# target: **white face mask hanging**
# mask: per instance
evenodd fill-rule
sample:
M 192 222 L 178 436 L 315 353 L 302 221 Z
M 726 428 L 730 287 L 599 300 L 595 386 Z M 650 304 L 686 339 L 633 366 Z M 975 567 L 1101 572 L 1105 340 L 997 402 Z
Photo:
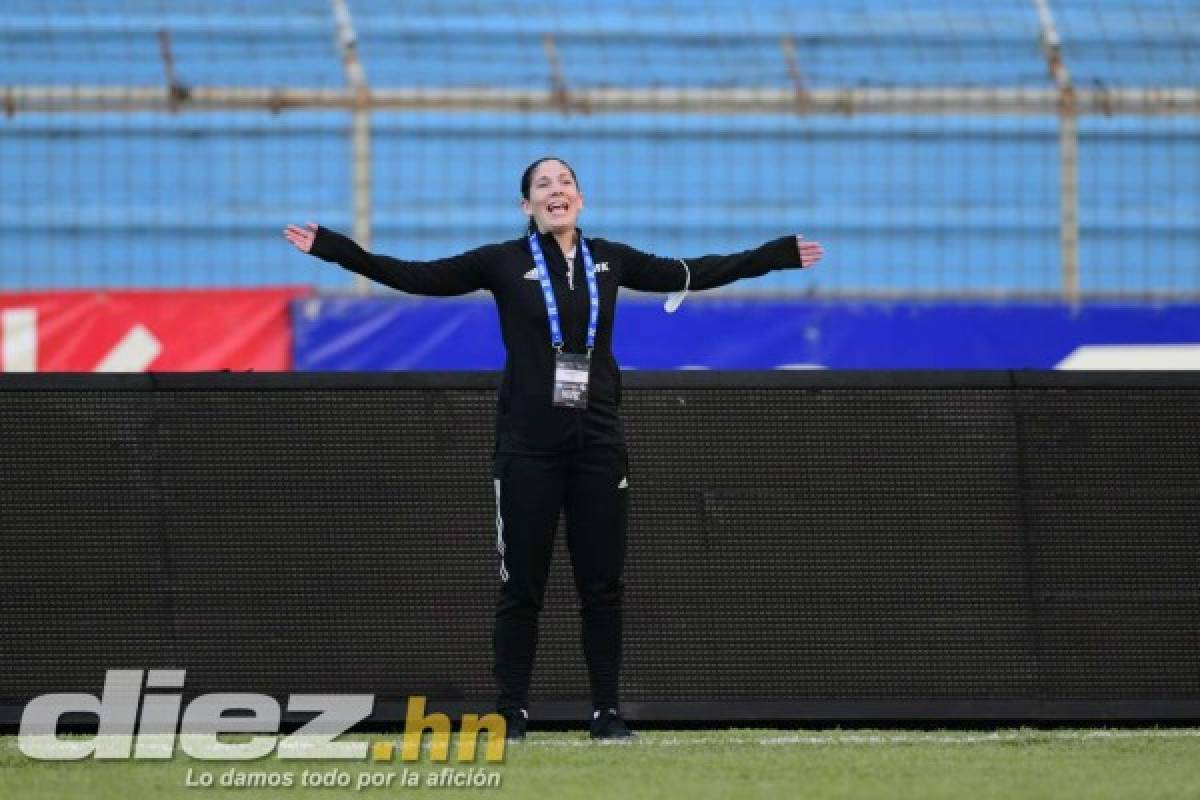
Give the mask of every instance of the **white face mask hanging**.
M 688 292 L 690 285 L 690 269 L 683 259 L 677 259 L 683 266 L 685 270 L 685 284 L 683 290 L 679 292 L 674 292 L 669 294 L 664 304 L 664 310 L 668 313 L 674 313 L 681 305 Z

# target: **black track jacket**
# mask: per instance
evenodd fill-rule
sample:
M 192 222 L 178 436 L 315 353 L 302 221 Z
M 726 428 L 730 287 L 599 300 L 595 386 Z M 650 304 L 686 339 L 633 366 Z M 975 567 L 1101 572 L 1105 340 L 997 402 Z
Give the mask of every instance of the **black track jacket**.
M 495 298 L 507 357 L 498 398 L 496 452 L 534 455 L 558 454 L 591 444 L 625 444 L 618 409 L 621 394 L 620 371 L 610 348 L 618 286 L 653 292 L 674 292 L 684 288 L 685 270 L 679 260 L 650 255 L 620 243 L 590 237 L 586 239 L 596 267 L 600 304 L 598 329 L 591 367 L 588 409 L 557 408 L 551 404 L 554 361 L 546 309 L 528 241 L 523 238 L 483 246 L 452 257 L 428 261 L 409 261 L 368 253 L 347 236 L 319 226 L 310 254 L 406 293 L 435 296 L 461 295 L 478 290 L 489 290 Z M 801 268 L 796 238 L 788 235 L 742 253 L 687 258 L 691 290 L 714 288 L 781 268 Z M 558 305 L 565 352 L 585 353 L 588 312 L 588 293 L 582 256 L 578 253 L 574 263 L 573 289 L 568 286 L 567 262 L 553 235 L 539 236 Z

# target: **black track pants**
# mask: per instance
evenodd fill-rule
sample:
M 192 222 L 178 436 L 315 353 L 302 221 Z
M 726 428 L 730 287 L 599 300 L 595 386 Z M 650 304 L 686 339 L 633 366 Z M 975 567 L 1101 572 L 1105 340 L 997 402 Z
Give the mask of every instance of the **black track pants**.
M 499 710 L 526 708 L 531 674 L 537 643 L 537 629 L 560 510 L 565 511 L 567 542 L 581 605 L 583 644 L 595 707 L 616 707 L 621 650 L 622 571 L 625 551 L 627 504 L 627 458 L 623 447 L 596 446 L 557 456 L 528 456 L 501 454 L 496 457 L 493 476 L 497 501 L 497 547 L 501 556 L 500 576 L 502 581 L 496 612 L 494 671 L 499 691 Z

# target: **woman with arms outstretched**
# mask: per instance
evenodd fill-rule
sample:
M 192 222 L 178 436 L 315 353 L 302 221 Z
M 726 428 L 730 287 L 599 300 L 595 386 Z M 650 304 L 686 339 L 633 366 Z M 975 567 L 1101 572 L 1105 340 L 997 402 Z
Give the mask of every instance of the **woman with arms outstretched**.
M 741 253 L 682 259 L 655 257 L 618 242 L 583 236 L 576 222 L 585 204 L 574 171 L 564 160 L 547 156 L 532 163 L 521 177 L 521 208 L 529 219 L 526 236 L 433 261 L 407 261 L 367 252 L 345 236 L 315 224 L 287 226 L 283 236 L 297 248 L 403 292 L 441 297 L 490 290 L 497 304 L 506 359 L 498 400 L 493 475 L 501 585 L 495 619 L 495 675 L 499 692 L 497 710 L 505 717 L 509 740 L 523 739 L 527 725 L 528 692 L 537 640 L 537 630 L 559 514 L 565 512 L 568 549 L 581 605 L 583 642 L 592 693 L 591 737 L 599 739 L 626 739 L 633 735 L 619 713 L 618 684 L 628 486 L 626 446 L 619 414 L 620 372 L 610 347 L 618 287 L 676 293 L 714 288 L 779 269 L 810 267 L 823 257 L 821 245 L 790 234 Z

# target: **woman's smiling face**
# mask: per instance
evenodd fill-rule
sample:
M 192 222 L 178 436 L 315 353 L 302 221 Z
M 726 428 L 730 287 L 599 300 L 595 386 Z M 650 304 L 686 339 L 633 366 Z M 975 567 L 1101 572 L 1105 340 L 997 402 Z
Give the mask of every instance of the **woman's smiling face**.
M 549 159 L 537 165 L 532 174 L 528 198 L 522 198 L 522 211 L 532 217 L 539 231 L 543 233 L 569 231 L 576 227 L 579 214 L 583 207 L 583 199 L 571 170 L 562 162 L 555 159 Z

